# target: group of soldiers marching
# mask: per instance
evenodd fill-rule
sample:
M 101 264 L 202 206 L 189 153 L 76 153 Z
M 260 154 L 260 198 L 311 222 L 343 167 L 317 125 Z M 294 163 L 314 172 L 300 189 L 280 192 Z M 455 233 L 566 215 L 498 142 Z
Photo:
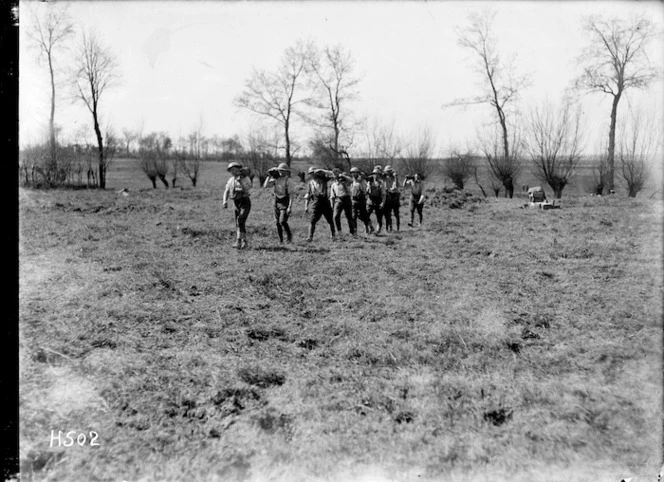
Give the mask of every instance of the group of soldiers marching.
M 424 184 L 422 176 L 418 173 L 406 176 L 401 185 L 397 174 L 388 164 L 384 170 L 379 166 L 375 166 L 370 174 L 366 174 L 356 167 L 352 167 L 348 173 L 335 169 L 331 171 L 314 167 L 308 169 L 309 178 L 306 187 L 304 211 L 310 215 L 307 242 L 313 241 L 317 223 L 322 217 L 328 223 L 332 239 L 342 232 L 341 216 L 345 216 L 350 234 L 356 238 L 358 234 L 358 222 L 363 223 L 365 234 L 381 234 L 384 226 L 386 232 L 400 229 L 401 189 L 410 190 L 410 227 L 414 227 L 414 217 L 417 212 L 420 227 L 422 223 L 424 198 Z M 290 176 L 291 170 L 287 164 L 283 163 L 270 169 L 262 187 L 274 189 L 274 217 L 280 242 L 292 243 L 293 235 L 288 222 L 292 209 L 294 186 Z M 235 161 L 227 165 L 231 176 L 227 183 L 223 196 L 223 207 L 227 208 L 229 199 L 233 200 L 235 207 L 234 215 L 237 237 L 233 247 L 240 249 L 248 247 L 246 236 L 246 221 L 251 209 L 250 192 L 252 183 L 241 165 Z M 376 219 L 376 226 L 372 222 L 372 214 Z

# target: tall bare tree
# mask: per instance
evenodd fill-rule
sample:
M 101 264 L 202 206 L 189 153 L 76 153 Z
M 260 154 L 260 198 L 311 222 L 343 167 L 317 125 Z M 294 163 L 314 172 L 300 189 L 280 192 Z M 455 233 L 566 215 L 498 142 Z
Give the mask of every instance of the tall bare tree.
M 627 188 L 629 197 L 635 197 L 645 187 L 651 176 L 651 172 L 658 145 L 661 141 L 661 122 L 657 122 L 654 115 L 648 115 L 643 108 L 630 109 L 629 115 L 624 124 L 618 145 L 618 157 L 620 162 L 621 174 Z
M 500 170 L 503 176 L 513 170 L 518 171 L 518 166 L 510 166 L 509 163 L 518 162 L 518 158 L 510 149 L 510 126 L 509 117 L 514 113 L 509 110 L 523 89 L 529 86 L 530 82 L 528 75 L 519 75 L 515 73 L 514 58 L 505 61 L 499 53 L 496 40 L 493 34 L 493 23 L 495 16 L 495 12 L 484 11 L 480 13 L 474 13 L 469 16 L 469 25 L 458 32 L 458 43 L 473 52 L 477 60 L 476 69 L 479 75 L 483 77 L 485 93 L 472 98 L 458 99 L 442 107 L 476 104 L 488 104 L 495 112 L 501 130 L 502 152 L 500 160 L 492 153 L 492 162 L 502 165 Z M 513 186 L 517 180 L 508 177 L 504 179 L 503 184 L 509 197 L 513 197 Z
M 99 188 L 105 189 L 106 179 L 106 170 L 110 159 L 105 154 L 104 141 L 100 126 L 100 102 L 103 95 L 109 87 L 113 85 L 119 78 L 119 65 L 114 54 L 106 47 L 102 45 L 95 33 L 83 32 L 76 59 L 75 81 L 76 97 L 83 102 L 92 115 L 94 129 L 97 141 L 98 151 L 98 176 Z
M 282 57 L 278 69 L 274 72 L 259 70 L 254 69 L 250 77 L 246 82 L 244 90 L 234 101 L 238 107 L 244 108 L 261 116 L 267 117 L 275 122 L 282 128 L 285 145 L 285 155 L 286 163 L 290 165 L 292 158 L 292 145 L 291 132 L 292 122 L 300 104 L 307 101 L 304 90 L 304 78 L 311 53 L 311 46 L 299 40 L 295 46 L 287 48 Z
M 56 79 L 55 56 L 57 50 L 64 46 L 65 42 L 74 34 L 74 28 L 66 8 L 59 4 L 49 3 L 45 7 L 45 11 L 42 16 L 36 15 L 34 26 L 27 32 L 39 49 L 40 58 L 46 61 L 49 72 L 51 88 L 51 98 L 49 124 L 49 135 L 51 167 L 57 170 L 56 147 L 57 147 L 55 121 L 56 93 Z
M 312 47 L 308 68 L 311 75 L 310 84 L 312 94 L 307 104 L 314 109 L 314 114 L 306 117 L 312 124 L 322 131 L 317 136 L 317 140 L 328 139 L 329 148 L 337 158 L 343 159 L 353 141 L 353 132 L 358 123 L 353 121 L 350 108 L 350 104 L 357 96 L 356 88 L 361 79 L 354 73 L 355 68 L 351 52 L 340 45 L 331 47 L 327 46 L 319 50 L 317 47 Z
M 619 103 L 625 91 L 632 88 L 645 88 L 659 75 L 658 70 L 651 66 L 646 50 L 649 43 L 656 35 L 655 25 L 649 20 L 642 17 L 633 18 L 628 21 L 615 18 L 606 19 L 600 16 L 591 16 L 584 19 L 583 26 L 590 36 L 590 43 L 583 51 L 580 60 L 583 66 L 583 72 L 576 82 L 578 87 L 591 92 L 599 92 L 609 95 L 612 101 L 609 130 L 606 182 L 606 189 L 614 189 L 614 172 L 616 124 Z
M 580 106 L 573 107 L 568 102 L 557 108 L 550 103 L 546 103 L 533 109 L 530 113 L 524 145 L 527 152 L 531 159 L 535 176 L 543 182 L 547 182 L 554 191 L 554 198 L 561 199 L 563 188 L 568 184 L 580 161 L 582 145 L 581 121 L 582 115 Z

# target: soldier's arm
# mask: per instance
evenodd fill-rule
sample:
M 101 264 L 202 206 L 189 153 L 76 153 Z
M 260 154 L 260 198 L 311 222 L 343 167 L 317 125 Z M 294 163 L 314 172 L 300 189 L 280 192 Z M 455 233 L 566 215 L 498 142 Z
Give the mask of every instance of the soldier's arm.
M 286 184 L 287 192 L 289 200 L 287 211 L 290 213 L 292 206 L 294 196 L 291 195 L 293 183 L 290 179 L 287 179 Z
M 230 190 L 230 180 L 229 180 L 226 185 L 225 190 L 223 196 L 223 206 L 226 207 L 227 207 L 227 203 Z
M 307 185 L 307 191 L 304 197 L 305 202 L 304 206 L 305 210 L 306 213 L 308 211 L 309 201 L 309 200 L 311 196 L 311 185 L 309 182 Z

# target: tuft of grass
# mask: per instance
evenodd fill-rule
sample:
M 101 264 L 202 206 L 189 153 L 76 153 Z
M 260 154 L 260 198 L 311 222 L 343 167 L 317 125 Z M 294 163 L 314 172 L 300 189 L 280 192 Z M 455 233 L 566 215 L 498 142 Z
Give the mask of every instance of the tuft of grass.
M 267 388 L 273 386 L 283 385 L 286 380 L 285 375 L 275 370 L 268 370 L 257 367 L 246 367 L 239 370 L 238 373 L 239 378 L 246 383 L 263 388 Z

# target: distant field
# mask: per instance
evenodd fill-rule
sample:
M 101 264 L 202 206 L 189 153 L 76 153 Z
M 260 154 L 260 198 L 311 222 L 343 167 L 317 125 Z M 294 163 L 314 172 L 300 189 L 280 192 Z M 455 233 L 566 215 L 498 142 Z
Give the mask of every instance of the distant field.
M 221 209 L 226 164 L 204 163 L 199 188 L 180 190 L 153 189 L 131 159 L 113 163 L 106 191 L 20 190 L 20 441 L 24 479 L 43 480 L 440 481 L 615 481 L 636 475 L 653 481 L 662 463 L 662 319 L 664 203 L 645 198 L 564 196 L 562 210 L 523 210 L 524 199 L 490 199 L 444 192 L 434 178 L 425 212 L 425 226 L 385 235 L 330 241 L 321 223 L 312 244 L 304 243 L 307 222 L 300 193 L 292 219 L 296 243 L 280 247 L 272 219 L 272 193 L 256 188 L 248 224 L 250 250 L 233 251 L 232 211 Z M 52 430 L 87 434 L 86 446 L 50 446 Z M 99 446 L 89 447 L 89 432 L 97 432 Z M 128 197 L 115 191 L 127 187 Z
M 135 189 L 147 189 L 152 187 L 149 180 L 137 167 L 137 159 L 121 159 L 113 160 L 109 173 L 107 188 L 112 189 L 130 188 Z M 227 162 L 205 161 L 201 163 L 200 188 L 210 188 L 219 187 L 223 188 L 227 174 L 226 170 Z M 586 162 L 581 165 L 563 192 L 563 199 L 588 195 L 587 182 L 592 175 L 592 167 Z M 638 197 L 662 199 L 662 165 L 653 170 L 652 180 Z M 546 191 L 552 195 L 552 190 L 547 184 L 537 180 L 530 171 L 530 167 L 526 164 L 522 173 L 519 177 L 515 192 L 519 195 L 522 185 L 534 186 L 541 184 L 545 187 Z M 486 165 L 479 160 L 478 176 L 487 194 L 493 196 L 489 188 L 488 173 Z M 428 180 L 430 185 L 440 186 L 447 185 L 451 187 L 452 183 L 437 172 Z M 307 161 L 295 160 L 292 166 L 294 173 L 298 171 L 306 172 L 310 166 Z M 471 178 L 467 183 L 466 190 L 478 195 L 482 194 L 480 189 Z M 177 185 L 188 187 L 192 185 L 189 180 L 184 174 L 180 174 Z M 627 194 L 620 184 L 620 177 L 616 174 L 617 194 Z M 163 184 L 159 183 L 158 188 L 163 190 Z M 503 191 L 500 196 L 505 196 Z

